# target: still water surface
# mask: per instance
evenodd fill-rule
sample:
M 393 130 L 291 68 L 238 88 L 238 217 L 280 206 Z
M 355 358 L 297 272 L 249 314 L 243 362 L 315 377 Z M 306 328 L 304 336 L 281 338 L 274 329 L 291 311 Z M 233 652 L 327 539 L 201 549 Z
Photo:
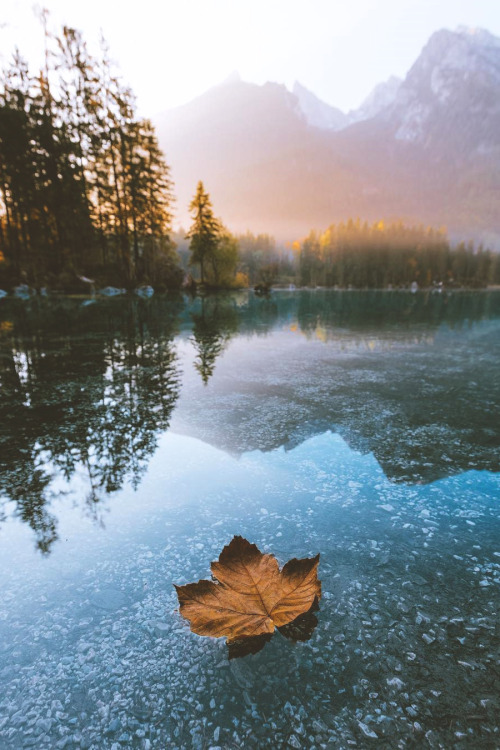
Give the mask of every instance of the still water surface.
M 197 748 L 500 747 L 500 692 L 500 294 L 317 293 L 275 292 L 268 300 L 245 293 L 203 299 L 1 301 L 0 312 L 0 748 Z M 323 594 L 311 639 L 297 643 L 278 634 L 257 654 L 229 660 L 225 641 L 197 637 L 177 614 L 173 585 L 209 577 L 209 565 L 235 534 L 241 534 L 281 560 L 319 554 Z

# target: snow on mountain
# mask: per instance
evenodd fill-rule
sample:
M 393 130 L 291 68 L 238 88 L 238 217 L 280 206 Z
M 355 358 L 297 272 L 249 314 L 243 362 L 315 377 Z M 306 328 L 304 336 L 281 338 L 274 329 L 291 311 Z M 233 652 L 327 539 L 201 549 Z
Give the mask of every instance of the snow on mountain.
M 377 85 L 364 101 L 358 109 L 352 110 L 348 113 L 348 119 L 350 123 L 366 120 L 374 117 L 391 105 L 395 100 L 403 79 L 401 79 L 395 76 L 391 76 L 388 80 Z
M 399 88 L 389 116 L 397 121 L 396 140 L 425 143 L 436 138 L 439 123 L 449 119 L 453 111 L 460 119 L 455 124 L 455 130 L 459 132 L 467 115 L 468 136 L 475 136 L 493 118 L 497 119 L 500 112 L 500 40 L 485 30 L 467 29 L 461 27 L 456 31 L 440 30 L 432 36 Z M 498 143 L 500 130 L 492 135 Z
M 309 125 L 325 130 L 337 131 L 341 129 L 349 124 L 349 120 L 346 114 L 339 109 L 327 104 L 299 82 L 295 82 L 293 89 L 293 93 L 298 99 L 300 108 L 306 119 Z
M 349 126 L 350 124 L 370 119 L 376 116 L 394 102 L 402 80 L 395 76 L 391 76 L 387 81 L 378 84 L 357 110 L 352 110 L 347 114 L 341 110 L 328 104 L 317 97 L 314 93 L 298 82 L 293 85 L 293 93 L 298 99 L 300 108 L 308 124 L 323 130 L 338 131 Z

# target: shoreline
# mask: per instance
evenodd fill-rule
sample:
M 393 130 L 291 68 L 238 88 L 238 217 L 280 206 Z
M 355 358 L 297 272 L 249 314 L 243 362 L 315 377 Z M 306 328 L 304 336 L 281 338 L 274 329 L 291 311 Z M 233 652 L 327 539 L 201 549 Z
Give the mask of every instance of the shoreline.
M 35 299 L 55 299 L 66 298 L 86 300 L 102 300 L 130 298 L 150 299 L 154 296 L 165 297 L 165 296 L 176 297 L 180 296 L 207 297 L 223 294 L 249 293 L 259 297 L 267 297 L 275 293 L 317 292 L 348 293 L 365 293 L 369 292 L 393 294 L 393 293 L 422 294 L 483 293 L 500 292 L 500 285 L 491 285 L 484 287 L 422 287 L 417 289 L 405 288 L 373 288 L 369 287 L 357 288 L 340 288 L 321 286 L 313 287 L 276 285 L 263 294 L 250 287 L 245 287 L 236 289 L 230 288 L 211 289 L 193 293 L 183 289 L 176 289 L 156 291 L 152 288 L 150 293 L 146 295 L 142 294 L 137 290 L 118 290 L 112 294 L 105 292 L 83 293 L 68 291 L 53 291 L 45 290 L 41 291 L 31 288 L 20 293 L 0 289 L 0 300 L 12 300 L 29 301 Z

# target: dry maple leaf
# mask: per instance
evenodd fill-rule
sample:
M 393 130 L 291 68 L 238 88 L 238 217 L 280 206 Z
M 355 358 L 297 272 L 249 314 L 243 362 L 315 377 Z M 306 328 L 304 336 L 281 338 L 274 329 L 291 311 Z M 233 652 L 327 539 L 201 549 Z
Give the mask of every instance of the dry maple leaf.
M 218 561 L 211 564 L 212 573 L 218 582 L 204 580 L 182 586 L 175 586 L 180 604 L 180 614 L 190 622 L 191 630 L 200 635 L 216 637 L 225 636 L 229 642 L 243 638 L 273 633 L 275 628 L 288 624 L 310 609 L 313 604 L 321 595 L 321 584 L 317 577 L 319 554 L 315 558 L 292 559 L 280 570 L 277 560 L 273 555 L 261 553 L 256 546 L 240 536 L 236 536 L 222 551 Z

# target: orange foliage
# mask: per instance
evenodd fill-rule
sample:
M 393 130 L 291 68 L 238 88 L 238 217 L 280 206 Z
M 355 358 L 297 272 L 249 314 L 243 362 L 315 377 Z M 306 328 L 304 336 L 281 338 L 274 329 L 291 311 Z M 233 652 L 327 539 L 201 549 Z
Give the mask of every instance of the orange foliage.
M 13 323 L 10 321 L 3 321 L 1 322 L 0 323 L 0 334 L 2 334 L 6 335 L 12 332 L 13 328 Z

